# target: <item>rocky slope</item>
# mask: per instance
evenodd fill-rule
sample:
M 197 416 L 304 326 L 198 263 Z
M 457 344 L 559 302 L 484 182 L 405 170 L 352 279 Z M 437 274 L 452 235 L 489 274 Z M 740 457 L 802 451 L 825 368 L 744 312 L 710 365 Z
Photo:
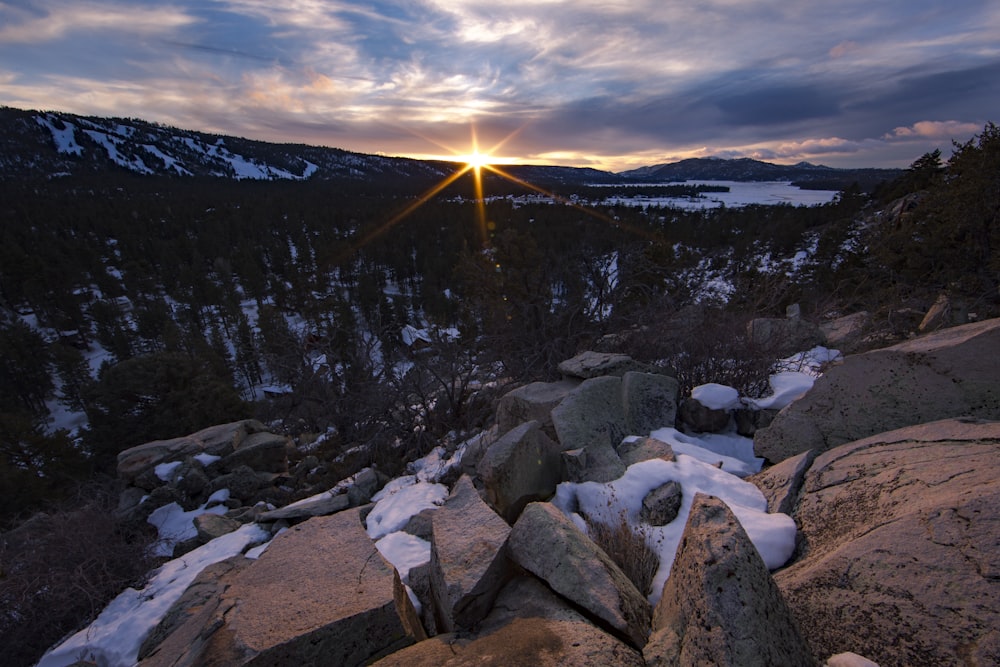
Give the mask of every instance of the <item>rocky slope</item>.
M 676 382 L 617 355 L 586 354 L 562 366 L 564 381 L 526 387 L 505 397 L 497 410 L 501 432 L 478 440 L 432 478 L 443 494 L 409 520 L 402 535 L 429 542 L 429 557 L 396 569 L 372 543 L 372 526 L 389 520 L 381 505 L 365 505 L 382 482 L 372 470 L 323 496 L 267 514 L 251 504 L 296 476 L 282 467 L 289 446 L 249 421 L 123 452 L 118 465 L 124 479 L 191 506 L 239 470 L 257 486 L 227 499 L 234 529 L 241 521 L 279 533 L 261 555 L 235 555 L 203 570 L 137 651 L 141 665 L 250 664 L 512 665 L 777 665 L 867 665 L 861 654 L 881 665 L 984 665 L 1000 663 L 999 598 L 1000 527 L 995 518 L 1000 474 L 1000 423 L 953 414 L 927 424 L 929 412 L 914 408 L 902 428 L 795 455 L 752 477 L 770 510 L 791 513 L 798 530 L 798 544 L 789 562 L 765 563 L 771 551 L 742 507 L 681 484 L 682 514 L 660 520 L 684 525 L 667 581 L 648 597 L 581 525 L 582 505 L 566 510 L 566 480 L 593 490 L 639 466 L 691 465 L 689 457 L 675 456 L 667 444 L 622 442 L 622 434 L 645 431 L 676 417 Z M 839 396 L 858 397 L 885 383 L 901 395 L 937 397 L 943 410 L 968 410 L 923 385 L 940 368 L 942 341 L 946 339 L 951 370 L 996 362 L 1000 319 L 953 328 L 880 352 L 908 357 L 889 365 L 876 352 L 848 357 L 841 367 L 857 374 L 851 384 L 828 382 L 815 387 L 834 407 Z M 974 383 L 981 391 L 976 411 L 998 411 L 998 373 Z M 85 643 L 51 652 L 42 665 L 65 665 L 87 649 Z M 863 428 L 862 412 L 844 410 L 837 427 L 852 433 Z M 772 429 L 811 404 L 812 391 L 780 412 Z M 198 465 L 209 484 L 196 493 L 181 490 Z M 211 546 L 207 532 L 177 550 Z M 144 512 L 133 491 L 122 511 Z M 760 443 L 769 442 L 766 428 L 756 432 Z

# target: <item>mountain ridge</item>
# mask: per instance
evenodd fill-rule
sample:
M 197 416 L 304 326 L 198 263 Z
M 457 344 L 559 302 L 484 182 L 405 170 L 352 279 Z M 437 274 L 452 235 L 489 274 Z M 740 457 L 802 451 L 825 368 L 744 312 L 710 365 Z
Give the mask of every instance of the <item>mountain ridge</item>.
M 0 106 L 0 178 L 51 177 L 110 171 L 125 171 L 141 175 L 176 177 L 219 177 L 237 180 L 304 180 L 309 179 L 363 181 L 389 177 L 422 180 L 438 180 L 454 172 L 454 162 L 357 153 L 337 148 L 293 143 L 276 143 L 177 128 L 134 118 L 84 116 L 58 111 L 35 111 Z M 863 186 L 899 176 L 901 169 L 840 169 L 806 163 L 779 165 L 748 158 L 727 159 L 715 157 L 687 159 L 615 173 L 596 169 L 550 165 L 504 165 L 504 171 L 524 181 L 547 183 L 614 183 L 699 180 L 724 180 L 747 181 L 788 180 L 806 187 L 846 187 L 857 180 Z

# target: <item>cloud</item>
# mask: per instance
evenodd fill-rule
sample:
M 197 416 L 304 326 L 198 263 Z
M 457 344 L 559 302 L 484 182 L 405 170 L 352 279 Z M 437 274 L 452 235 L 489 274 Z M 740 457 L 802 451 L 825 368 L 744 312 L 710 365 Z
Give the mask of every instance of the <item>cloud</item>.
M 47 42 L 59 39 L 70 33 L 114 31 L 132 34 L 147 34 L 166 33 L 194 23 L 198 20 L 185 12 L 167 7 L 148 7 L 131 6 L 115 3 L 85 2 L 61 2 L 54 0 L 40 4 L 45 13 L 40 15 L 4 5 L 0 9 L 13 19 L 0 29 L 0 43 L 30 43 Z
M 841 58 L 860 49 L 860 45 L 856 42 L 849 40 L 841 42 L 829 50 L 829 54 L 831 58 Z
M 967 137 L 980 131 L 984 123 L 974 123 L 949 120 L 947 121 L 921 121 L 906 127 L 897 127 L 891 132 L 886 134 L 882 137 L 887 140 L 908 139 L 918 138 L 923 139 L 948 140 L 959 137 Z

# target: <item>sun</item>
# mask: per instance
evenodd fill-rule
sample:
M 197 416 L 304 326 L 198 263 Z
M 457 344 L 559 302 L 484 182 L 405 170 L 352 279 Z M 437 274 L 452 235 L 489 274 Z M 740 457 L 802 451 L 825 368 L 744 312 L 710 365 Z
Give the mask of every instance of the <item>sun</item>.
M 488 167 L 493 163 L 493 157 L 488 153 L 482 153 L 475 149 L 472 153 L 465 155 L 457 156 L 455 160 L 465 163 L 468 167 L 478 171 L 483 168 Z

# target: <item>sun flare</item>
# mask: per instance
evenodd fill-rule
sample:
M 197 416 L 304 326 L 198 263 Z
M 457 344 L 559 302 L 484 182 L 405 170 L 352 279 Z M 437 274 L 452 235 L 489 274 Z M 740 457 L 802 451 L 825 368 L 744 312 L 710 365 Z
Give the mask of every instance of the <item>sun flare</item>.
M 458 159 L 466 164 L 473 169 L 478 170 L 485 167 L 489 167 L 493 162 L 492 156 L 487 153 L 481 153 L 477 150 L 473 150 L 475 151 L 467 155 L 459 156 Z

